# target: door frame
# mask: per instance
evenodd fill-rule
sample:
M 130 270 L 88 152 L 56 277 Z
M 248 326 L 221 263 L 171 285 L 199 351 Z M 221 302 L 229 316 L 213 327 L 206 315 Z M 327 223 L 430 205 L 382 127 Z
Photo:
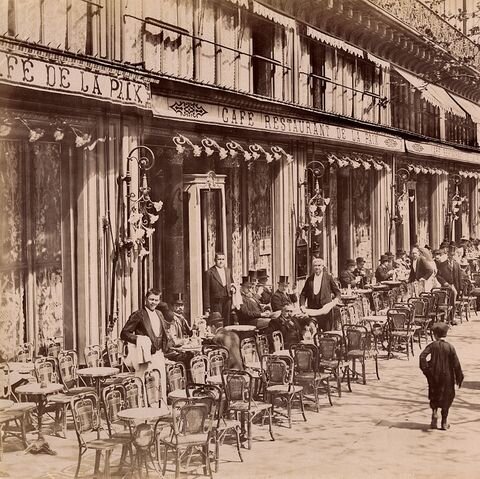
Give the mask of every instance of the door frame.
M 188 240 L 189 252 L 188 259 L 189 257 L 190 307 L 190 314 L 192 325 L 196 318 L 200 317 L 203 313 L 203 280 L 204 272 L 201 267 L 202 249 L 201 190 L 220 190 L 221 195 L 222 235 L 226 264 L 229 264 L 227 254 L 228 250 L 227 243 L 226 210 L 226 202 L 225 187 L 226 175 L 218 175 L 213 172 L 204 174 L 184 174 L 183 185 L 183 190 L 188 193 L 188 214 L 189 236 Z

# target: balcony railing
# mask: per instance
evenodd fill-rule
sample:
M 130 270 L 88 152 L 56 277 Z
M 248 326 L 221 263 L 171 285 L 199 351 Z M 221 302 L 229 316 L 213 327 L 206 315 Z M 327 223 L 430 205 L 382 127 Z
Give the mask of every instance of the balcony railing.
M 456 59 L 461 62 L 480 71 L 480 47 L 436 13 L 418 0 L 367 0 L 371 3 L 381 8 L 399 20 L 444 49 Z

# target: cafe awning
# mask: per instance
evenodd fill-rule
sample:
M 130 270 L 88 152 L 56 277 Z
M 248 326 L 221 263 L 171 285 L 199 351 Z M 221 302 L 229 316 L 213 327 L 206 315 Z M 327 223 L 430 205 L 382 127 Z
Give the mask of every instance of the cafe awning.
M 477 104 L 471 101 L 458 96 L 452 93 L 449 93 L 450 96 L 469 114 L 475 123 L 480 123 L 480 105 Z
M 419 91 L 424 99 L 433 105 L 443 109 L 463 118 L 466 117 L 465 111 L 456 103 L 446 90 L 439 86 L 430 83 L 400 68 L 395 66 L 394 69 L 409 83 L 416 89 Z
M 344 51 L 351 54 L 362 58 L 365 56 L 364 51 L 337 38 L 330 35 L 324 33 L 307 25 L 306 31 L 306 35 L 327 45 Z

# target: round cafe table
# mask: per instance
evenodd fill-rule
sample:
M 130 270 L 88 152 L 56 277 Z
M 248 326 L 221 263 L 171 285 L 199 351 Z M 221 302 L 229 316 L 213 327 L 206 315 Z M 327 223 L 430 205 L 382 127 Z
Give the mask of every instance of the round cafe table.
M 28 452 L 34 448 L 47 452 L 49 450 L 55 454 L 50 448 L 48 444 L 45 440 L 42 433 L 42 421 L 49 395 L 61 392 L 63 389 L 63 385 L 56 383 L 47 383 L 44 388 L 40 383 L 27 383 L 27 384 L 16 387 L 16 392 L 20 394 L 26 394 L 33 397 L 37 405 L 38 421 L 38 433 L 37 440 L 30 444 L 24 452 Z

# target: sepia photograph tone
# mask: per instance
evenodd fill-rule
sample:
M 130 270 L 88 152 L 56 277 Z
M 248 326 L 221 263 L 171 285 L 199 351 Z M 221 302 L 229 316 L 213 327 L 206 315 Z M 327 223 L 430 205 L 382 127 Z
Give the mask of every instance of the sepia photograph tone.
M 0 0 L 0 478 L 23 479 L 224 479 L 419 479 L 480 477 L 478 453 L 480 426 L 480 273 L 480 0 Z

